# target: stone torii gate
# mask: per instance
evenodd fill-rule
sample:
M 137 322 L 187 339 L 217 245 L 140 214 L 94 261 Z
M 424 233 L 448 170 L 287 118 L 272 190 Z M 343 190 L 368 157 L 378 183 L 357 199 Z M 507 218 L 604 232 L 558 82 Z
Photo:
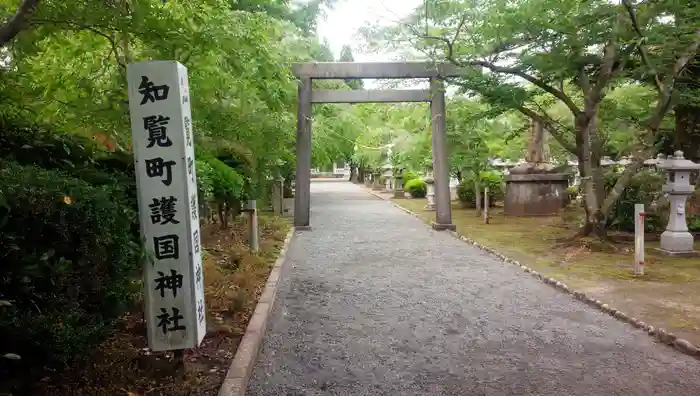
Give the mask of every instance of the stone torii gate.
M 449 168 L 447 156 L 445 124 L 445 97 L 443 77 L 456 77 L 464 74 L 463 70 L 450 63 L 412 62 L 363 63 L 357 62 L 323 62 L 315 63 L 294 64 L 292 70 L 299 79 L 299 96 L 296 149 L 296 176 L 294 224 L 297 229 L 310 229 L 310 183 L 311 161 L 311 127 L 312 103 L 384 103 L 407 102 L 430 102 L 432 133 L 432 153 L 435 185 L 436 219 L 431 226 L 436 230 L 455 230 L 456 226 L 452 222 L 451 203 L 449 187 Z M 430 80 L 430 90 L 312 90 L 313 79 L 418 79 L 425 78 Z

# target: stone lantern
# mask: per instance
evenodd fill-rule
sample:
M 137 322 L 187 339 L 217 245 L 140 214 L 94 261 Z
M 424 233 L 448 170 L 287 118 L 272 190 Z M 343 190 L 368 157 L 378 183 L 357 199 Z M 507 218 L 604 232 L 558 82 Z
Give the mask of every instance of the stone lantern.
M 389 169 L 389 170 L 385 175 L 386 179 L 385 184 L 385 190 L 389 191 L 390 193 L 393 189 L 395 176 L 394 177 L 393 169 Z
M 403 189 L 403 170 L 402 168 L 397 170 L 394 181 L 394 198 L 405 198 L 405 193 Z
M 432 169 L 429 169 L 426 176 L 424 180 L 426 187 L 427 192 L 426 194 L 427 200 L 427 204 L 425 207 L 426 210 L 430 210 L 432 211 L 436 210 L 435 199 L 434 178 Z
M 379 168 L 374 170 L 372 178 L 373 183 L 372 184 L 372 190 L 376 191 L 380 191 L 383 190 L 384 186 L 380 183 L 381 177 L 381 168 Z
M 279 176 L 274 179 L 274 184 L 272 198 L 272 202 L 273 210 L 275 214 L 280 216 L 284 214 L 284 185 L 285 177 Z
M 685 209 L 687 198 L 693 193 L 694 189 L 690 179 L 692 171 L 700 169 L 700 165 L 684 158 L 682 151 L 676 151 L 673 156 L 664 159 L 662 154 L 657 157 L 657 167 L 667 171 L 666 182 L 661 191 L 669 195 L 669 220 L 666 229 L 661 235 L 660 250 L 664 254 L 676 256 L 693 256 L 697 254 L 693 247 L 693 236 L 688 230 Z

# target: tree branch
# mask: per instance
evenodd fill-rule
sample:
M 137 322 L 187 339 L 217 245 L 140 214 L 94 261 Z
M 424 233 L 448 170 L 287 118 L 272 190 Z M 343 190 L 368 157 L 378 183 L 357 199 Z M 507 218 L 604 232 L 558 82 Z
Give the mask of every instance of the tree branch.
M 622 0 L 622 4 L 626 10 L 630 18 L 634 30 L 637 35 L 639 40 L 636 46 L 644 64 L 651 70 L 654 77 L 655 86 L 659 92 L 664 92 L 664 85 L 649 58 L 648 52 L 644 40 L 646 39 L 639 23 L 633 6 L 630 0 Z
M 516 105 L 515 108 L 523 114 L 528 117 L 532 119 L 541 123 L 547 130 L 551 135 L 563 148 L 571 153 L 575 153 L 576 151 L 575 147 L 568 142 L 564 137 L 562 133 L 553 125 L 558 123 L 548 115 L 542 115 L 522 105 Z
M 1 48 L 11 41 L 21 30 L 25 28 L 27 22 L 35 12 L 41 0 L 23 0 L 14 15 L 0 27 L 0 48 Z
M 109 42 L 116 61 L 121 68 L 126 69 L 126 64 L 120 59 L 117 42 L 115 38 L 94 26 L 84 25 L 69 21 L 47 20 L 43 19 L 33 20 L 31 24 L 35 25 L 51 24 L 60 25 L 64 25 L 73 30 L 88 30 L 104 38 Z M 105 27 L 109 29 L 116 31 L 116 29 Z
M 541 79 L 530 75 L 517 68 L 505 67 L 498 66 L 492 63 L 483 61 L 457 62 L 458 63 L 452 62 L 461 67 L 472 66 L 479 66 L 484 67 L 494 72 L 517 76 L 531 83 L 560 100 L 564 103 L 575 116 L 579 114 L 581 111 L 571 98 L 566 93 L 555 88 L 545 82 Z

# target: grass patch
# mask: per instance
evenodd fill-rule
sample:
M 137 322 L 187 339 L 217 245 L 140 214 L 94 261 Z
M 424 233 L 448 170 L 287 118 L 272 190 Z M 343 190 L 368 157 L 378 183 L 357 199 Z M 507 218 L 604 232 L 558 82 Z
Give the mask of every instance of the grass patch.
M 632 275 L 634 248 L 633 242 L 622 242 L 606 246 L 591 238 L 571 239 L 577 230 L 578 214 L 570 209 L 558 216 L 518 218 L 505 216 L 501 208 L 494 208 L 491 212 L 490 224 L 485 224 L 475 210 L 462 208 L 457 204 L 453 204 L 453 221 L 459 233 L 527 265 L 548 276 L 561 280 L 575 289 L 587 292 L 643 320 L 649 320 L 652 325 L 664 327 L 700 345 L 700 293 L 696 293 L 700 286 L 700 258 L 679 258 L 660 255 L 654 249 L 659 242 L 646 242 L 645 276 Z M 422 199 L 393 200 L 393 202 L 420 215 L 426 223 L 434 220 L 436 212 L 424 211 L 426 201 Z

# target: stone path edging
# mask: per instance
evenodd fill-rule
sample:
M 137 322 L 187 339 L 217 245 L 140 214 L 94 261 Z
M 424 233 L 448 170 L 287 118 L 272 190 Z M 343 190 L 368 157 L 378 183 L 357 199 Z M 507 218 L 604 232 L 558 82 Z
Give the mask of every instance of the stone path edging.
M 288 249 L 296 230 L 293 226 L 286 236 L 282 248 L 268 277 L 265 286 L 247 326 L 244 335 L 239 344 L 235 355 L 217 396 L 244 396 L 263 341 L 264 335 L 279 287 L 282 271 Z
M 654 339 L 666 345 L 673 347 L 683 353 L 700 359 L 700 347 L 661 328 L 656 328 L 653 326 L 628 315 L 621 311 L 611 307 L 607 304 L 593 298 L 582 292 L 573 290 L 564 283 L 553 278 L 544 275 L 522 264 L 499 253 L 493 249 L 481 244 L 470 238 L 460 235 L 455 231 L 448 231 L 447 232 L 454 237 L 477 247 L 481 250 L 494 255 L 502 261 L 517 266 L 527 273 L 539 279 L 545 283 L 561 291 L 571 295 L 575 298 L 601 311 L 610 315 L 619 320 L 645 332 Z M 418 214 L 397 204 L 375 192 L 365 188 L 365 191 L 381 199 L 386 201 L 403 211 L 422 220 L 424 219 Z

